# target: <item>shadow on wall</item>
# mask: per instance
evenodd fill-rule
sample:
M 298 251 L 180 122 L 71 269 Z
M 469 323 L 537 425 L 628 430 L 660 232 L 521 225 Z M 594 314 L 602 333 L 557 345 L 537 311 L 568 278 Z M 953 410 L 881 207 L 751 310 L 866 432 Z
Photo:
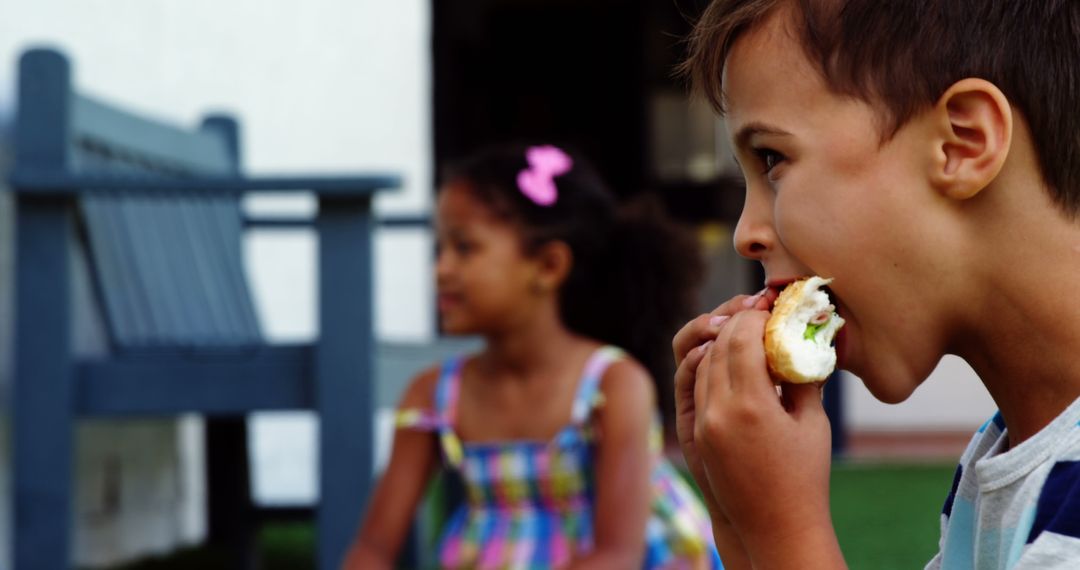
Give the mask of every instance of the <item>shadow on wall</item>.
M 11 195 L 8 191 L 6 179 L 12 163 L 11 132 L 13 121 L 11 100 L 6 93 L 0 93 L 0 488 L 5 495 L 0 495 L 0 567 L 11 567 L 8 542 L 11 538 L 10 511 L 5 491 L 10 488 L 9 465 L 10 449 L 8 424 L 10 415 L 10 356 L 12 317 L 11 295 L 12 239 L 13 235 Z
M 6 420 L 6 413 L 9 404 L 10 384 L 10 365 L 11 327 L 13 319 L 11 301 L 12 252 L 13 230 L 12 198 L 7 186 L 7 178 L 13 159 L 13 150 L 11 146 L 13 122 L 13 112 L 9 97 L 0 94 L 0 412 Z
M 8 491 L 11 485 L 10 468 L 10 421 L 13 313 L 12 297 L 14 218 L 13 201 L 7 182 L 14 156 L 14 150 L 12 146 L 14 121 L 14 110 L 13 99 L 6 87 L 0 84 L 0 490 L 0 567 L 11 568 L 11 509 Z

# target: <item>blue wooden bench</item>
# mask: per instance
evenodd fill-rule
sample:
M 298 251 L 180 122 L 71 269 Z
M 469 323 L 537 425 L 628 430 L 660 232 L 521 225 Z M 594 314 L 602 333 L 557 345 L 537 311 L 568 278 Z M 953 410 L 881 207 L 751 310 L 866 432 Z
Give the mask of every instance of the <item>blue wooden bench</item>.
M 246 177 L 240 171 L 240 136 L 236 121 L 226 116 L 207 117 L 197 129 L 184 129 L 143 117 L 74 91 L 69 62 L 57 51 L 40 49 L 26 52 L 20 60 L 11 188 L 16 209 L 13 420 L 14 565 L 17 570 L 67 568 L 72 564 L 73 474 L 73 427 L 80 417 L 173 415 L 195 411 L 206 416 L 210 539 L 230 542 L 237 551 L 236 566 L 250 566 L 252 511 L 247 479 L 245 413 L 267 410 L 313 410 L 319 418 L 318 568 L 337 568 L 352 537 L 369 489 L 372 472 L 373 347 L 370 204 L 375 191 L 400 185 L 393 175 L 330 177 Z M 245 192 L 312 190 L 318 197 L 319 335 L 313 345 L 271 346 L 262 337 L 242 265 L 241 239 L 245 224 L 239 200 Z M 73 251 L 85 256 L 108 336 L 108 351 L 96 357 L 72 353 L 71 264 Z

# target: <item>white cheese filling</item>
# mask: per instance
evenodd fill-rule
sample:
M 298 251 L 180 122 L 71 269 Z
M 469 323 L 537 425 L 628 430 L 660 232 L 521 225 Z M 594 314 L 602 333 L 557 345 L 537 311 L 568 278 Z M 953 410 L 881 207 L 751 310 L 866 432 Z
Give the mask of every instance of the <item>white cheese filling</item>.
M 785 320 L 779 332 L 782 344 L 789 349 L 793 367 L 802 375 L 810 377 L 825 377 L 836 367 L 836 353 L 832 343 L 844 320 L 837 314 L 826 293 L 819 288 L 830 281 L 815 276 L 806 286 L 808 292 L 803 295 L 793 314 Z M 817 330 L 810 339 L 805 338 L 808 323 L 824 311 L 830 314 L 828 321 Z

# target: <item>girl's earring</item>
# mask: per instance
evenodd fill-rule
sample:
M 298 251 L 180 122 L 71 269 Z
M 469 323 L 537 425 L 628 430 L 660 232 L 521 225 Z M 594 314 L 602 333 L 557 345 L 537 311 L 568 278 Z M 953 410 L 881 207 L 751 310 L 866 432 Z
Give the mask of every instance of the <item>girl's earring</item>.
M 548 292 L 548 288 L 541 280 L 537 279 L 531 282 L 530 287 L 530 292 L 536 296 L 540 296 Z

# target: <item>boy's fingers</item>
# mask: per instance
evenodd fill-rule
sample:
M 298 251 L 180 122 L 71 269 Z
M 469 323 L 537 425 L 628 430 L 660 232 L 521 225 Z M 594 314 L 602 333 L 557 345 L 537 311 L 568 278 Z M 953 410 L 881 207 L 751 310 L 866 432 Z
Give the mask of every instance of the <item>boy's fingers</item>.
M 753 308 L 766 301 L 769 293 L 769 289 L 764 289 L 752 295 L 738 295 L 721 304 L 709 313 L 713 315 L 725 315 L 729 316 L 741 311 Z
M 746 331 L 747 315 L 763 315 L 766 320 L 769 314 L 745 309 L 725 320 L 706 361 L 699 365 L 699 369 L 707 365 L 716 371 L 708 377 L 713 382 L 709 386 L 721 389 L 722 393 L 734 389 L 736 384 L 744 379 L 736 376 L 745 374 L 737 365 L 736 360 L 749 358 L 743 353 L 749 350 L 751 355 L 760 354 L 760 361 L 764 366 L 764 319 L 755 333 L 753 328 Z M 701 378 L 699 373 L 699 384 Z
M 710 369 L 710 361 L 711 355 L 715 352 L 714 348 L 715 342 L 709 342 L 702 348 L 704 349 L 698 366 L 692 371 L 693 375 L 693 396 L 695 404 L 695 410 L 699 412 L 706 410 L 710 379 L 709 377 Z M 702 413 L 696 413 L 699 420 L 703 417 Z
M 706 343 L 691 350 L 683 361 L 676 370 L 674 381 L 675 386 L 676 402 L 681 401 L 682 398 L 693 398 L 697 369 L 701 362 L 707 352 L 707 348 L 711 341 L 707 341 Z
M 757 310 L 770 311 L 774 302 L 778 296 L 778 292 L 767 287 L 752 295 L 739 295 L 729 300 L 712 311 L 712 314 L 722 314 L 733 315 L 734 313 L 746 310 Z
M 675 334 L 672 345 L 675 360 L 678 365 L 689 352 L 703 343 L 716 337 L 726 319 L 740 311 L 751 310 L 768 310 L 777 295 L 770 289 L 764 289 L 753 295 L 741 295 L 735 296 L 708 313 L 700 315 L 689 322 Z
M 739 325 L 741 313 L 736 313 L 724 323 L 705 359 L 699 366 L 699 370 L 704 369 L 711 369 L 711 373 L 706 376 L 708 387 L 714 393 L 726 399 L 726 393 L 730 391 L 732 381 L 730 374 L 731 343 Z M 698 380 L 702 384 L 702 376 L 699 372 Z
M 732 317 L 732 321 L 727 328 L 728 334 L 726 345 L 728 354 L 727 363 L 732 390 L 762 396 L 776 401 L 776 393 L 774 385 L 767 371 L 764 347 L 764 329 L 770 314 L 763 311 L 744 311 Z
M 687 323 L 683 328 L 678 331 L 673 339 L 672 346 L 676 364 L 681 365 L 682 361 L 692 351 L 706 342 L 715 338 L 722 324 L 728 317 L 724 315 L 715 315 L 706 313 L 701 315 Z

